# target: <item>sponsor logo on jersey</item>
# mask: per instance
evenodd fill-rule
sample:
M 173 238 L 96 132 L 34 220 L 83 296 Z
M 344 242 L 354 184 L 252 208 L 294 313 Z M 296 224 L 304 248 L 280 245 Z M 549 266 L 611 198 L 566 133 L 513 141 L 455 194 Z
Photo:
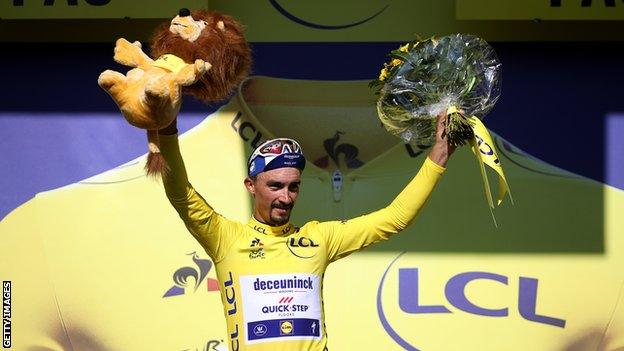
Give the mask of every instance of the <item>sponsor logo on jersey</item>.
M 307 318 L 291 318 L 287 319 L 272 319 L 261 321 L 248 323 L 248 340 L 252 343 L 271 341 L 276 341 L 280 338 L 287 338 L 287 340 L 308 339 L 311 337 L 316 339 L 321 337 L 320 326 L 320 320 Z
M 280 298 L 277 305 L 268 305 L 262 306 L 261 310 L 263 314 L 270 314 L 277 313 L 281 317 L 295 316 L 295 313 L 300 312 L 307 312 L 310 306 L 303 304 L 291 304 L 295 297 L 289 296 L 285 296 Z
M 291 247 L 318 247 L 319 245 L 309 238 L 305 237 L 301 236 L 303 237 L 290 237 L 288 241 L 288 246 Z
M 253 286 L 254 290 L 259 291 L 281 290 L 292 289 L 300 289 L 313 290 L 314 288 L 312 279 L 310 277 L 304 278 L 297 278 L 297 276 L 293 276 L 292 278 L 285 279 L 265 280 L 258 278 L 253 282 Z
M 290 296 L 288 296 L 280 298 L 279 303 L 289 303 L 293 301 L 294 297 Z
M 502 305 L 494 307 L 466 293 L 467 286 L 473 282 L 480 281 L 487 281 L 489 289 L 503 288 L 509 285 L 510 277 L 495 272 L 479 271 L 456 272 L 448 277 L 445 284 L 434 291 L 443 291 L 444 295 L 432 304 L 430 299 L 425 303 L 419 299 L 421 289 L 430 288 L 423 284 L 422 275 L 434 273 L 424 271 L 419 267 L 393 268 L 396 261 L 404 254 L 400 254 L 390 263 L 382 277 L 378 287 L 377 300 L 377 306 L 378 316 L 385 330 L 395 342 L 405 349 L 416 350 L 416 345 L 412 344 L 412 335 L 399 335 L 389 322 L 382 301 L 382 294 L 398 296 L 397 305 L 405 315 L 393 313 L 393 323 L 411 316 L 409 320 L 413 322 L 413 316 L 420 316 L 425 322 L 427 317 L 434 315 L 448 314 L 450 318 L 467 320 L 471 315 L 500 318 L 508 317 L 512 311 L 516 311 L 520 317 L 528 322 L 536 323 L 557 328 L 565 328 L 566 320 L 556 317 L 537 312 L 537 305 L 543 311 L 548 310 L 548 306 L 543 303 L 538 304 L 538 279 L 530 277 L 518 276 L 516 299 L 512 305 Z M 384 286 L 389 272 L 398 275 L 398 285 L 392 285 Z M 456 311 L 451 311 L 450 306 L 455 307 Z M 440 319 L 436 319 L 436 323 L 440 323 Z M 485 298 L 490 295 L 481 295 Z
M 259 240 L 261 239 L 255 238 L 251 241 L 250 247 L 256 247 L 265 245 Z
M 242 297 L 240 301 L 245 312 L 242 316 L 245 327 L 245 341 L 251 343 L 259 343 L 276 341 L 283 337 L 292 340 L 299 340 L 322 337 L 322 327 L 319 323 L 322 317 L 322 304 L 320 300 L 320 281 L 321 277 L 315 274 L 301 272 L 280 274 L 246 275 L 238 277 Z
M 266 314 L 275 313 L 279 313 L 283 315 L 286 314 L 291 314 L 295 312 L 306 312 L 310 307 L 306 305 L 296 304 L 289 305 L 285 304 L 277 305 L 263 306 L 262 309 L 262 313 Z
M 236 290 L 234 286 L 234 280 L 231 272 L 228 271 L 229 277 L 223 284 L 223 289 L 225 297 L 226 303 L 225 305 L 228 316 L 236 315 L 238 311 L 237 301 L 236 294 Z M 236 322 L 230 331 L 229 329 L 230 350 L 235 351 L 239 350 L 239 326 Z
M 285 242 L 290 252 L 295 256 L 301 258 L 311 258 L 315 256 L 318 252 L 317 247 L 318 249 L 319 245 L 311 239 L 307 237 L 302 236 L 300 237 L 291 237 Z
M 258 336 L 262 336 L 266 334 L 267 332 L 267 327 L 263 324 L 258 324 L 254 326 L 253 331 L 254 335 Z
M 260 250 L 251 251 L 249 254 L 249 259 L 265 259 L 265 254 L 263 249 L 258 249 Z
M 258 232 L 264 234 L 266 234 L 266 228 L 265 228 L 261 226 L 254 225 L 253 229 Z
M 250 248 L 258 248 L 255 250 L 251 250 L 249 254 L 249 259 L 265 259 L 265 255 L 264 248 L 261 246 L 265 246 L 264 245 L 259 238 L 255 238 L 251 241 Z
M 280 334 L 283 335 L 289 335 L 293 334 L 294 330 L 294 325 L 293 321 L 289 320 L 285 320 L 287 321 L 280 321 Z
M 186 255 L 192 256 L 192 260 L 195 266 L 187 266 L 181 267 L 174 271 L 172 279 L 174 284 L 164 293 L 163 298 L 167 298 L 186 294 L 191 292 L 195 293 L 202 284 L 206 281 L 206 288 L 208 292 L 219 291 L 219 284 L 217 280 L 212 278 L 207 277 L 213 265 L 209 259 L 203 259 L 198 256 L 195 251 Z
M 254 225 L 252 229 L 262 234 L 267 234 L 266 229 L 265 227 Z M 292 225 L 288 225 L 282 229 L 281 232 L 283 234 L 288 234 L 293 228 L 293 226 Z M 293 232 L 296 233 L 299 231 L 299 227 L 295 227 Z

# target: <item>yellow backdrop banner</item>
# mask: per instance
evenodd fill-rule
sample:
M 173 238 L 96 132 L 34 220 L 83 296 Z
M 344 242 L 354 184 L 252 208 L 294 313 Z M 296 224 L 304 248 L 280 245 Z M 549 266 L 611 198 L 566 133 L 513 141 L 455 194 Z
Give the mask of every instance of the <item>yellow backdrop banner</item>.
M 456 14 L 458 20 L 532 20 L 536 19 L 547 20 L 624 20 L 624 5 L 621 1 L 609 0 L 527 0 L 520 1 L 508 0 L 456 0 Z
M 9 0 L 0 2 L 0 18 L 5 19 L 108 19 L 131 18 L 173 18 L 181 8 L 198 9 L 208 7 L 208 0 L 153 1 L 145 0 L 122 1 L 118 0 L 61 0 Z

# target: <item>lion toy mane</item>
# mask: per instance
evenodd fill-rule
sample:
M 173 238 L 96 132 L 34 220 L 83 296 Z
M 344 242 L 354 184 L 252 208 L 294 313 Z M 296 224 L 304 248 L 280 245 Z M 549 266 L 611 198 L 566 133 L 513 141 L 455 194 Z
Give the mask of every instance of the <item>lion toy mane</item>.
M 200 10 L 191 12 L 183 8 L 173 20 L 162 24 L 154 33 L 151 42 L 152 59 L 142 51 L 140 42 L 131 43 L 123 38 L 117 39 L 114 51 L 114 61 L 133 68 L 126 75 L 109 69 L 101 73 L 97 82 L 116 102 L 125 118 L 131 125 L 147 130 L 149 152 L 146 167 L 148 175 L 155 175 L 166 172 L 168 168 L 159 148 L 158 131 L 172 123 L 180 110 L 183 92 L 207 103 L 214 102 L 225 99 L 231 92 L 249 73 L 251 62 L 251 52 L 243 34 L 243 26 L 230 17 L 213 11 Z

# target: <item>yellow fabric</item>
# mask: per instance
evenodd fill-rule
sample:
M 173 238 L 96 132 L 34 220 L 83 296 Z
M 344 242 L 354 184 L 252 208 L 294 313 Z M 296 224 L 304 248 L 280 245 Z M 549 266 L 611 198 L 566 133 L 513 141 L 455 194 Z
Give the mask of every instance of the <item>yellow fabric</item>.
M 226 218 L 215 212 L 188 182 L 176 136 L 161 136 L 161 150 L 172 170 L 163 180 L 167 196 L 190 232 L 204 248 L 215 263 L 219 281 L 231 350 L 324 350 L 327 343 L 325 327 L 322 294 L 323 275 L 328 264 L 401 231 L 418 215 L 445 169 L 427 158 L 419 172 L 389 206 L 375 212 L 348 220 L 324 222 L 311 221 L 298 228 L 289 223 L 279 227 L 272 227 L 258 221 L 252 217 L 246 225 Z M 314 285 L 304 291 L 295 289 L 268 289 L 264 292 L 248 282 L 297 281 L 295 277 L 307 277 Z M 266 312 L 272 308 L 277 308 L 276 312 Z M 280 303 L 281 299 L 287 299 L 287 303 Z
M 498 230 L 489 217 L 473 155 L 468 148 L 460 148 L 453 154 L 446 171 L 416 222 L 401 233 L 331 264 L 324 274 L 323 296 L 329 351 L 358 350 L 476 350 L 485 351 L 618 350 L 624 348 L 624 218 L 624 191 L 541 162 L 491 131 L 509 183 L 514 187 L 514 207 L 505 201 L 497 210 Z M 226 350 L 229 340 L 215 268 L 202 247 L 186 228 L 165 197 L 160 183 L 144 176 L 145 156 L 77 183 L 39 194 L 0 221 L 0 278 L 12 281 L 13 350 Z M 387 206 L 424 164 L 426 152 L 407 147 L 380 127 L 367 81 L 312 81 L 251 77 L 228 103 L 179 138 L 181 152 L 194 186 L 218 213 L 232 220 L 247 224 L 252 212 L 250 198 L 242 183 L 247 171 L 246 160 L 256 144 L 267 139 L 287 135 L 299 140 L 309 162 L 302 176 L 302 191 L 291 220 L 294 224 L 356 217 Z M 446 296 L 450 281 L 468 272 L 485 272 L 506 276 L 507 284 L 485 279 L 474 280 L 459 293 L 475 305 L 491 309 L 508 308 L 506 317 L 484 316 L 459 309 L 457 301 Z M 325 168 L 315 165 L 325 141 L 338 131 L 342 131 L 335 150 L 348 144 L 356 146 L 364 166 L 348 169 L 343 152 Z M 537 279 L 535 314 L 566 320 L 565 328 L 528 320 L 519 313 L 520 298 L 530 295 L 520 290 L 520 279 Z M 404 302 L 427 306 L 444 306 L 450 313 L 412 313 L 400 303 L 400 292 L 406 292 Z M 340 201 L 333 200 L 332 173 L 338 166 L 344 172 Z M 418 270 L 418 285 L 400 279 L 400 272 Z M 309 247 L 294 248 L 302 257 Z M 411 347 L 399 345 L 399 336 Z
M 493 216 L 494 217 L 492 210 L 494 206 L 485 167 L 486 165 L 493 169 L 498 175 L 498 190 L 497 205 L 501 204 L 506 194 L 509 194 L 511 200 L 511 195 L 500 160 L 495 148 L 493 140 L 484 124 L 475 116 L 467 118 L 471 123 L 474 136 L 469 142 L 471 149 L 477 160 L 480 170 L 484 187 L 485 196 Z M 456 106 L 452 106 L 447 109 L 447 115 L 455 113 L 461 113 Z
M 468 118 L 473 122 L 474 138 L 470 143 L 473 152 L 479 160 L 480 164 L 484 164 L 490 167 L 497 173 L 499 178 L 497 205 L 501 204 L 506 194 L 508 193 L 511 199 L 511 195 L 509 189 L 500 160 L 495 148 L 493 140 L 485 126 L 476 116 Z M 492 197 L 488 185 L 486 185 L 488 197 L 488 202 L 491 208 L 493 207 Z M 487 183 L 487 177 L 483 174 L 484 181 Z
M 156 67 L 162 68 L 174 73 L 178 73 L 180 70 L 186 66 L 186 63 L 180 58 L 175 55 L 171 54 L 165 54 L 160 57 L 154 61 L 152 65 Z

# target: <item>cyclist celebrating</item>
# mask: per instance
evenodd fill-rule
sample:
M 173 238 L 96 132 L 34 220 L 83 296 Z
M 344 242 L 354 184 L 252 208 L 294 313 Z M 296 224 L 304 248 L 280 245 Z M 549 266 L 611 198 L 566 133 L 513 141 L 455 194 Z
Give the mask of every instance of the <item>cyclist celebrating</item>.
M 301 147 L 294 139 L 282 138 L 268 140 L 255 149 L 247 162 L 248 174 L 243 183 L 253 198 L 253 215 L 246 224 L 230 220 L 217 213 L 190 185 L 178 146 L 176 122 L 161 131 L 161 151 L 171 169 L 163 178 L 166 194 L 188 229 L 214 261 L 227 324 L 230 350 L 320 350 L 325 350 L 327 342 L 322 297 L 323 275 L 328 264 L 381 240 L 385 240 L 405 228 L 419 213 L 444 171 L 447 160 L 455 149 L 447 143 L 442 116 L 438 116 L 436 141 L 421 169 L 403 190 L 387 207 L 359 217 L 346 220 L 325 222 L 311 221 L 299 227 L 290 223 L 290 216 L 301 189 L 301 175 L 306 163 Z

